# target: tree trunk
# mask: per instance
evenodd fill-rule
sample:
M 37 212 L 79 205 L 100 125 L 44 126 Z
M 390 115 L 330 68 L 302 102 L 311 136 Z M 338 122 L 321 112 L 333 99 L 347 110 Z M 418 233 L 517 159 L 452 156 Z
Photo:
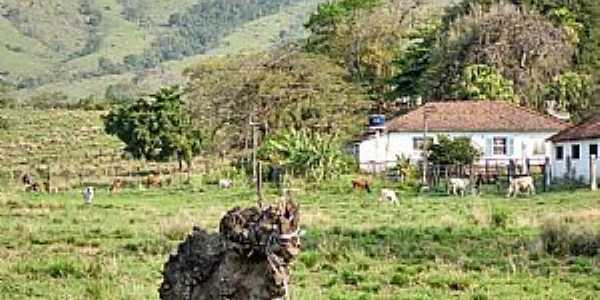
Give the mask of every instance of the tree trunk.
M 244 209 L 236 208 L 228 212 L 221 221 L 219 232 L 210 234 L 203 230 L 196 228 L 178 248 L 177 253 L 171 255 L 164 267 L 164 278 L 159 290 L 160 298 L 164 300 L 207 300 L 212 299 L 265 300 L 284 299 L 287 294 L 289 278 L 289 264 L 299 252 L 300 243 L 298 235 L 299 221 L 298 207 L 290 201 L 284 201 L 276 207 L 271 206 L 264 209 L 255 207 Z

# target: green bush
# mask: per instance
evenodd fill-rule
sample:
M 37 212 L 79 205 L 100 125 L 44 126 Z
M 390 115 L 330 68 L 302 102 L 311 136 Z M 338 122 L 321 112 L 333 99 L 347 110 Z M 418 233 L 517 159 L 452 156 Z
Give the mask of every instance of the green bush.
M 267 140 L 258 152 L 261 159 L 268 162 L 272 165 L 282 168 L 287 173 L 293 176 L 300 176 L 316 182 L 332 179 L 348 170 L 349 160 L 342 151 L 341 143 L 337 136 L 333 135 L 328 135 L 305 129 L 299 130 L 292 129 L 285 130 Z
M 10 129 L 10 122 L 8 118 L 3 116 L 0 116 L 0 129 L 2 130 L 6 130 Z
M 492 210 L 491 219 L 491 223 L 493 227 L 502 228 L 506 228 L 506 225 L 507 227 L 510 216 L 510 214 L 504 209 L 497 208 L 493 208 Z
M 447 165 L 460 164 L 467 165 L 473 163 L 481 154 L 472 144 L 470 138 L 456 138 L 452 139 L 444 135 L 440 135 L 438 138 L 438 143 L 431 145 L 430 149 L 429 160 L 435 164 Z
M 600 253 L 600 233 L 589 228 L 582 228 L 568 223 L 566 219 L 562 218 L 555 218 L 545 222 L 542 226 L 540 238 L 542 243 L 543 251 L 551 255 L 564 256 L 568 255 L 579 256 L 587 256 L 592 257 Z

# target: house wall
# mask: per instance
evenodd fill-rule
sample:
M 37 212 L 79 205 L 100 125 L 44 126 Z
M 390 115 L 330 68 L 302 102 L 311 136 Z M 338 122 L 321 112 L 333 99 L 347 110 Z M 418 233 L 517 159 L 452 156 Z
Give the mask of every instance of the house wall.
M 445 135 L 452 138 L 459 137 L 470 137 L 472 142 L 483 154 L 478 163 L 484 165 L 486 161 L 490 164 L 508 164 L 509 160 L 516 160 L 519 164 L 524 163 L 525 159 L 529 158 L 533 164 L 542 164 L 551 153 L 551 143 L 545 141 L 557 132 L 532 132 L 526 133 L 506 132 L 432 132 L 426 135 L 437 141 L 439 135 Z M 363 171 L 374 172 L 380 171 L 386 166 L 394 166 L 398 156 L 408 158 L 413 162 L 422 160 L 422 154 L 420 150 L 414 149 L 414 138 L 421 138 L 425 135 L 421 132 L 392 132 L 390 133 L 378 133 L 360 143 L 358 152 L 360 166 Z M 509 150 L 508 155 L 494 155 L 489 147 L 491 142 L 494 137 L 502 137 L 507 138 Z M 536 143 L 543 153 L 534 154 Z
M 555 179 L 563 179 L 568 178 L 583 181 L 581 182 L 590 183 L 590 145 L 595 144 L 600 146 L 600 139 L 593 139 L 591 140 L 585 140 L 552 144 L 552 149 L 551 157 L 552 165 L 552 177 Z M 580 159 L 570 159 L 571 169 L 569 173 L 568 159 L 572 157 L 572 145 L 580 145 Z M 558 146 L 562 146 L 564 150 L 564 156 L 562 160 L 558 160 L 556 154 L 556 150 Z M 600 174 L 600 165 L 596 164 L 597 174 Z

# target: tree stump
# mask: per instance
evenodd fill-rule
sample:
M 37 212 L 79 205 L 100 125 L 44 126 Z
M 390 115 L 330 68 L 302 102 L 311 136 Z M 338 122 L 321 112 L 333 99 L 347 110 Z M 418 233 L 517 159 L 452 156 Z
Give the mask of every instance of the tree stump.
M 288 293 L 289 273 L 289 265 L 300 252 L 299 229 L 299 215 L 298 206 L 291 201 L 285 200 L 275 207 L 271 206 L 264 208 L 254 207 L 243 209 L 238 207 L 231 210 L 222 218 L 218 233 L 209 233 L 196 227 L 183 243 L 179 245 L 177 253 L 171 255 L 164 267 L 162 284 L 159 289 L 160 298 L 164 300 L 207 300 L 212 299 L 263 300 L 284 299 Z

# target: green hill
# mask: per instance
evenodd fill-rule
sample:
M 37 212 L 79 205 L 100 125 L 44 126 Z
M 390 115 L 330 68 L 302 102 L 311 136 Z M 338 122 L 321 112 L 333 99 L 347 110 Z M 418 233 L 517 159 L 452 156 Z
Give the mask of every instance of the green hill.
M 0 34 L 3 38 L 0 44 L 0 83 L 12 90 L 10 96 L 24 102 L 33 97 L 47 97 L 58 92 L 64 97 L 74 100 L 89 96 L 103 97 L 107 87 L 119 83 L 134 84 L 139 89 L 144 89 L 146 84 L 157 85 L 181 82 L 181 71 L 191 63 L 208 55 L 234 54 L 243 51 L 258 51 L 304 36 L 303 24 L 311 13 L 322 0 L 280 0 L 258 1 L 232 0 L 183 0 L 176 3 L 164 0 L 60 0 L 36 1 L 7 0 L 0 3 Z

